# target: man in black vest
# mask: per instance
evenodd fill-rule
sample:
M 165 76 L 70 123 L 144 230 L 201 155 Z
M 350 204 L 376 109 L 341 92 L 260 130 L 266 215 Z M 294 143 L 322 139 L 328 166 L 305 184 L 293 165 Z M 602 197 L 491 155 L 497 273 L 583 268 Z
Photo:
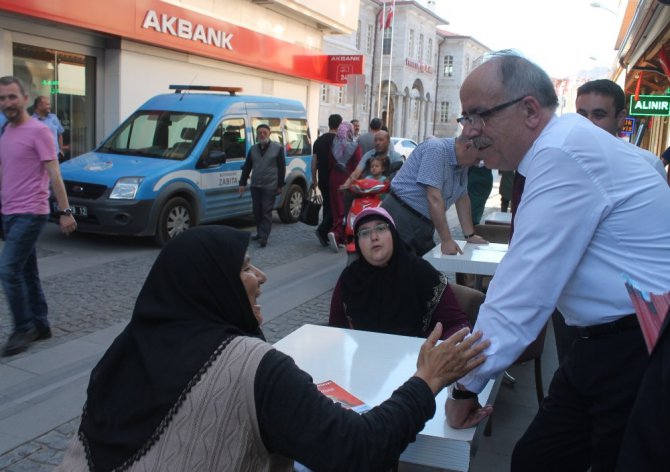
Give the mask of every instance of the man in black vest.
M 281 194 L 284 183 L 286 167 L 283 147 L 278 143 L 270 140 L 271 128 L 266 124 L 261 124 L 256 127 L 257 137 L 257 143 L 251 147 L 247 155 L 239 182 L 239 193 L 241 197 L 246 189 L 248 179 L 251 172 L 251 191 L 253 212 L 257 227 L 257 232 L 251 239 L 258 240 L 260 247 L 266 247 L 272 224 L 272 211 L 274 207 L 276 195 Z

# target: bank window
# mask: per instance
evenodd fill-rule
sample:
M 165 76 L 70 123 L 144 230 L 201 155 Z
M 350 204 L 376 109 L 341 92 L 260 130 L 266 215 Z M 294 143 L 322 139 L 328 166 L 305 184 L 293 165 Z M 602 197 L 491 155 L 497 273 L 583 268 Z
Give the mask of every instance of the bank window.
M 51 101 L 51 111 L 59 120 L 64 130 L 62 135 L 63 145 L 62 151 L 66 159 L 88 152 L 95 146 L 95 109 L 96 95 L 95 84 L 96 58 L 79 54 L 18 43 L 14 43 L 12 47 L 13 57 L 13 75 L 21 79 L 26 86 L 30 104 L 39 96 L 46 96 Z
M 374 33 L 374 28 L 372 24 L 368 24 L 367 27 L 366 51 L 366 53 L 371 54 L 373 49 Z
M 444 70 L 443 75 L 446 77 L 452 77 L 453 75 L 454 58 L 450 55 L 446 55 L 445 57 L 444 55 Z
M 448 122 L 449 106 L 449 102 L 440 102 L 440 123 L 444 123 Z
M 385 55 L 389 55 L 391 51 L 392 39 L 392 28 L 388 27 L 390 28 L 385 28 L 383 31 L 383 48 L 382 53 Z
M 424 39 L 424 35 L 420 33 L 419 37 L 418 50 L 418 55 L 417 60 L 418 58 L 419 63 L 422 63 L 424 59 L 423 55 Z
M 362 21 L 358 20 L 358 25 L 356 35 L 356 49 L 359 50 L 360 50 L 361 42 L 361 22 Z
M 326 103 L 330 102 L 329 101 L 329 86 L 326 84 L 322 84 L 321 87 L 321 95 L 320 93 L 321 98 L 321 102 Z
M 303 156 L 311 154 L 311 142 L 309 134 L 309 130 L 307 121 L 303 119 L 286 119 L 286 137 L 287 141 L 286 146 L 286 156 Z
M 429 38 L 428 40 L 426 58 L 426 62 L 428 65 L 432 65 L 433 46 L 433 42 L 432 38 Z
M 339 104 L 344 104 L 345 102 L 346 90 L 346 86 L 340 86 L 342 87 L 338 87 L 337 102 Z
M 254 142 L 257 142 L 256 129 L 261 124 L 265 124 L 269 126 L 271 131 L 270 136 L 270 140 L 278 143 L 283 146 L 283 138 L 281 124 L 281 120 L 278 118 L 252 118 L 252 125 L 254 136 Z
M 414 56 L 414 41 L 415 33 L 413 29 L 409 29 L 408 48 L 408 58 L 413 58 Z
M 222 121 L 218 126 L 206 147 L 205 154 L 206 155 L 213 151 L 221 151 L 225 153 L 226 159 L 229 163 L 232 160 L 241 160 L 246 158 L 246 132 L 244 119 L 240 118 L 230 118 Z

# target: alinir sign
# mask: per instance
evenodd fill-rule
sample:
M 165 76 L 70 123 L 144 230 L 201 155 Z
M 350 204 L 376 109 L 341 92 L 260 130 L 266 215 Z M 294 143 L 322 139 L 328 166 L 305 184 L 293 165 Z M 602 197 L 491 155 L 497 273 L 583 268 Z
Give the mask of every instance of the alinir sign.
M 629 114 L 635 116 L 670 116 L 670 96 L 650 95 L 640 95 L 637 101 L 634 96 L 631 96 Z

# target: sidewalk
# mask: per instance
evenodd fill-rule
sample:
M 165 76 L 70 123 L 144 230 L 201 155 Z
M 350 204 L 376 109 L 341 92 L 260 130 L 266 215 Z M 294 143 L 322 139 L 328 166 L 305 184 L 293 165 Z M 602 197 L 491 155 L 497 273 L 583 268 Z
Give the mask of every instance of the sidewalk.
M 40 248 L 40 262 L 47 294 L 52 309 L 56 338 L 34 345 L 29 352 L 0 360 L 0 471 L 48 471 L 58 464 L 68 443 L 78 427 L 90 371 L 106 348 L 127 323 L 138 291 L 158 250 L 148 245 L 126 259 L 78 268 L 76 272 L 60 273 L 47 265 L 50 258 L 63 256 Z M 277 225 L 273 230 L 270 243 L 264 251 L 250 245 L 251 258 L 269 275 L 262 299 L 266 320 L 263 329 L 269 342 L 274 343 L 305 323 L 322 324 L 327 322 L 332 288 L 345 263 L 345 254 L 335 254 L 317 244 L 312 229 L 301 225 Z M 503 385 L 496 401 L 492 437 L 483 438 L 470 470 L 474 472 L 508 471 L 512 447 L 537 410 L 532 363 L 513 367 L 508 371 L 518 380 L 514 386 Z M 543 359 L 544 382 L 546 387 L 557 365 L 552 329 L 547 334 Z M 449 226 L 456 235 L 462 234 L 453 207 L 448 213 Z M 496 211 L 500 205 L 495 185 L 485 213 Z M 71 296 L 85 301 L 73 309 Z M 80 293 L 84 282 L 96 287 Z M 112 278 L 120 283 L 118 287 L 106 283 Z M 67 296 L 58 295 L 65 290 Z

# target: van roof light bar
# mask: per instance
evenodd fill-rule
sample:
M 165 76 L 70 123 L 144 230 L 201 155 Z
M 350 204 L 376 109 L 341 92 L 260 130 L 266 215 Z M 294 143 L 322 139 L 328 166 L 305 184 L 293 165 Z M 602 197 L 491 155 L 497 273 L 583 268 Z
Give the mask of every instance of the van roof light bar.
M 232 87 L 216 86 L 194 85 L 170 85 L 169 88 L 171 90 L 175 90 L 175 93 L 180 93 L 183 91 L 205 91 L 224 92 L 228 93 L 232 96 L 237 95 L 235 94 L 244 90 L 240 87 Z

